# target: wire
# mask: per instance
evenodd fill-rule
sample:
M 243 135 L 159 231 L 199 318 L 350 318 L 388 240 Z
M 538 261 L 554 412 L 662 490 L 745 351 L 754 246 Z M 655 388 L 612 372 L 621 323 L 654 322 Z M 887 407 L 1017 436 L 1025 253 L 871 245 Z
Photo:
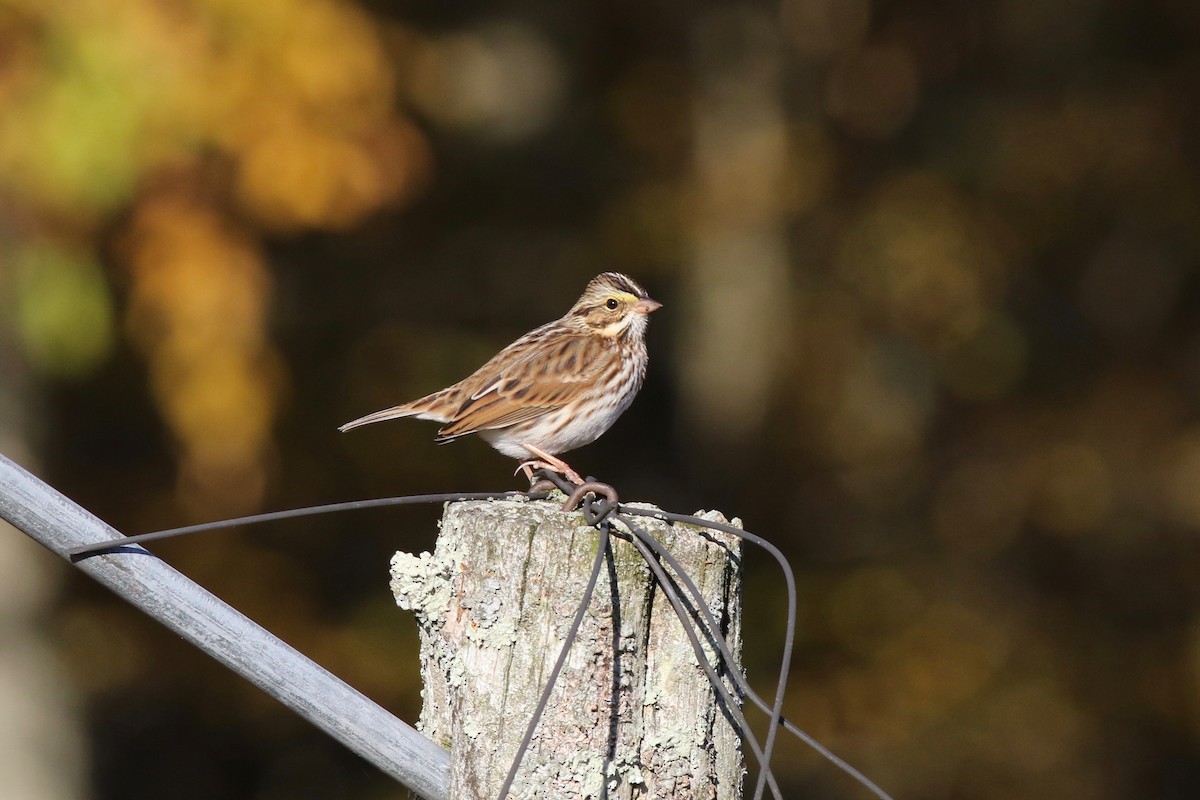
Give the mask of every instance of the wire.
M 505 492 L 450 493 L 419 495 L 352 501 L 265 513 L 163 530 L 70 548 L 65 553 L 73 559 L 77 559 L 135 544 L 196 533 L 293 518 L 345 511 L 423 503 L 450 502 L 470 500 L 508 499 L 518 497 L 534 500 L 543 499 L 549 494 L 545 492 L 533 493 L 509 491 Z
M 687 621 L 687 615 L 681 601 L 670 580 L 643 538 L 646 534 L 640 527 L 617 514 L 618 519 L 634 534 L 633 544 L 637 547 L 674 609 L 692 646 L 699 664 L 704 671 L 714 689 L 742 730 L 743 735 L 760 764 L 760 775 L 770 786 L 776 800 L 783 800 L 764 753 L 740 709 L 740 705 L 731 695 L 711 665 L 695 632 Z
M 694 598 L 696 607 L 704 618 L 716 647 L 724 658 L 730 674 L 741 693 L 780 724 L 791 733 L 882 800 L 893 800 L 890 796 L 858 770 L 835 754 L 817 740 L 781 715 L 776 718 L 775 711 L 752 688 L 739 671 L 739 667 L 725 639 L 719 632 L 719 624 L 706 604 L 696 584 L 673 556 L 647 533 L 646 539 L 652 550 L 670 566 Z M 620 513 L 637 513 L 639 509 L 622 508 Z M 699 518 L 695 518 L 707 527 L 710 523 Z M 644 515 L 654 517 L 656 512 L 651 512 Z
M 788 609 L 784 644 L 779 678 L 776 689 L 775 701 L 770 713 L 770 721 L 764 753 L 768 760 L 772 754 L 779 725 L 795 638 L 797 595 L 794 575 L 788 561 L 774 545 L 762 538 L 733 526 L 692 516 L 644 509 L 621 508 L 622 512 L 642 516 L 701 526 L 729 533 L 756 544 L 769 552 L 778 562 L 784 574 L 788 597 Z M 757 800 L 762 796 L 765 773 L 760 772 L 753 797 Z

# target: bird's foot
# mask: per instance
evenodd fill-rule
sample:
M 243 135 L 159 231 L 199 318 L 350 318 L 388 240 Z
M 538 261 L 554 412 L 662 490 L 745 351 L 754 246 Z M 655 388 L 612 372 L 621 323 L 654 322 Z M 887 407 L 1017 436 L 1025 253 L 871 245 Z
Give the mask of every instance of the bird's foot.
M 514 474 L 523 472 L 532 485 L 535 481 L 534 472 L 540 469 L 546 469 L 561 474 L 574 485 L 579 486 L 585 483 L 584 479 L 576 472 L 567 465 L 561 463 L 552 463 L 538 459 L 521 462 Z
M 560 459 L 530 444 L 523 444 L 525 448 L 536 457 L 536 459 L 524 462 L 518 467 L 518 471 L 523 471 L 532 483 L 532 474 L 535 469 L 549 469 L 563 475 L 572 483 L 578 486 L 585 484 L 584 479 L 566 463 Z

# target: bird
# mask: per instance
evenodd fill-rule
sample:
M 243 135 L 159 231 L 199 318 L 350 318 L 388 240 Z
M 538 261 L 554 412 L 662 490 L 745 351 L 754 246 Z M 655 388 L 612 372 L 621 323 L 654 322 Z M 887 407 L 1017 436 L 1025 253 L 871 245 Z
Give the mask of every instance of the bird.
M 648 361 L 645 337 L 649 314 L 663 306 L 630 277 L 616 272 L 604 272 L 593 278 L 566 314 L 519 337 L 464 380 L 421 398 L 360 417 L 338 427 L 342 432 L 381 421 L 410 417 L 443 423 L 434 440 L 441 445 L 475 433 L 499 452 L 521 462 L 518 468 L 532 482 L 534 469 L 548 469 L 559 473 L 578 486 L 585 482 L 559 455 L 599 439 L 629 406 L 644 382 Z

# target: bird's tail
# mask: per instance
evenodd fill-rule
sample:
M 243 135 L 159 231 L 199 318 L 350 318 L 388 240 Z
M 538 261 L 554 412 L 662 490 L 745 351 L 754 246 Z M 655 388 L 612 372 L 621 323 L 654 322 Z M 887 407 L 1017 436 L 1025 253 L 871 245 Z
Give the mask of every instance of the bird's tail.
M 456 402 L 460 393 L 455 386 L 408 403 L 374 412 L 339 426 L 338 430 L 344 432 L 362 426 L 382 421 L 408 417 L 414 417 L 443 423 L 448 422 L 447 405 Z
M 418 412 L 413 410 L 407 405 L 403 405 L 381 410 L 361 417 L 339 426 L 338 431 L 343 432 L 362 426 L 377 422 L 411 416 L 415 416 Z

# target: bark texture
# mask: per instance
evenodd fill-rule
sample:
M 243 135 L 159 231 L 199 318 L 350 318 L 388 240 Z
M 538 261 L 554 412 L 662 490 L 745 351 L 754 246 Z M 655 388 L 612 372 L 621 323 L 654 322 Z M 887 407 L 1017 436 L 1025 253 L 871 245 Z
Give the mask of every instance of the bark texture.
M 392 589 L 400 606 L 414 612 L 420 625 L 424 700 L 419 730 L 451 751 L 450 800 L 494 800 L 562 645 L 590 572 L 601 535 L 577 512 L 563 513 L 553 501 L 460 501 L 446 506 L 435 554 L 397 553 L 392 562 Z M 610 799 L 739 800 L 743 767 L 739 738 L 700 667 L 678 619 L 632 544 L 614 535 L 589 611 L 509 796 L 515 800 L 606 798 Z M 723 533 L 638 518 L 690 572 L 735 652 L 740 657 L 740 541 Z

